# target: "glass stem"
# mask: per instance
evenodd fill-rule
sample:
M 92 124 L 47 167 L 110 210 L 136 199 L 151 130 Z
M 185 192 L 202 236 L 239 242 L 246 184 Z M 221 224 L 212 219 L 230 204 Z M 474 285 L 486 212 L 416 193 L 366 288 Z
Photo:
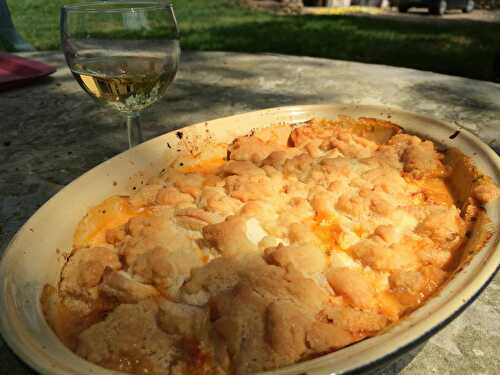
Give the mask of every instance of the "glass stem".
M 142 131 L 140 121 L 140 113 L 131 113 L 127 115 L 127 129 L 128 135 L 129 149 L 143 142 L 142 135 Z

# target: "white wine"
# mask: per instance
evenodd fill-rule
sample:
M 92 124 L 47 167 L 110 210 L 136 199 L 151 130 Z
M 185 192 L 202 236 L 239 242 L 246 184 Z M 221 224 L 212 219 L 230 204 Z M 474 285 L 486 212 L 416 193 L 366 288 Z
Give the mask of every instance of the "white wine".
M 167 88 L 174 78 L 177 70 L 177 59 L 168 60 L 152 57 L 130 56 L 111 56 L 107 57 L 89 58 L 75 61 L 71 69 L 74 76 L 82 88 L 93 97 L 106 104 L 122 112 L 138 112 L 154 103 L 165 94 Z

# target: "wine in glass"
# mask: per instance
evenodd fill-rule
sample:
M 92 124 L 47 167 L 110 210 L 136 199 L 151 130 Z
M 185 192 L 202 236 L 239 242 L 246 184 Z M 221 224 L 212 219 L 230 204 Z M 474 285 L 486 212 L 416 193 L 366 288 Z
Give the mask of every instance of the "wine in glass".
M 140 123 L 140 113 L 163 96 L 176 75 L 180 54 L 180 50 L 177 24 L 172 5 L 161 1 L 107 1 L 63 6 L 61 13 L 61 40 L 66 60 L 76 80 L 89 95 L 108 106 L 126 114 L 129 148 L 143 141 Z

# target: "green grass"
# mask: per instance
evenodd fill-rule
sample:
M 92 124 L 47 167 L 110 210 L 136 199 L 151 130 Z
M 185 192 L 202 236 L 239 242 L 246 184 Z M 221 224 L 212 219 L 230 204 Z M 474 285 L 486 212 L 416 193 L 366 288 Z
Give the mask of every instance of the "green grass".
M 422 22 L 408 22 L 370 17 L 336 16 L 281 16 L 243 9 L 238 6 L 238 0 L 176 0 L 174 4 L 182 35 L 181 44 L 184 49 L 199 50 L 218 50 L 248 52 L 265 52 L 322 57 L 407 67 L 479 79 L 500 81 L 500 25 L 493 23 L 452 20 L 438 24 L 422 16 Z M 53 0 L 7 0 L 19 32 L 36 48 L 42 50 L 59 48 L 59 9 L 62 4 L 83 1 Z

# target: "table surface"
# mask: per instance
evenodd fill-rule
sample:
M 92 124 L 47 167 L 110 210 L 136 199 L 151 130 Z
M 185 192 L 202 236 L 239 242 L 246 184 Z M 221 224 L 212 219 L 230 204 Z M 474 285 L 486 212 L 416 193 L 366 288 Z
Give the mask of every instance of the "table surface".
M 492 83 L 408 69 L 314 58 L 264 54 L 240 54 L 220 52 L 184 52 L 178 76 L 165 98 L 143 114 L 144 137 L 148 139 L 174 129 L 202 121 L 253 110 L 285 105 L 335 103 L 384 105 L 435 117 L 471 130 L 500 153 L 500 85 Z M 22 88 L 0 93 L 0 249 L 40 206 L 60 189 L 87 170 L 126 149 L 127 143 L 124 121 L 120 115 L 97 105 L 78 85 L 66 67 L 63 56 L 57 52 L 23 54 L 56 66 L 58 70 L 50 79 Z M 498 374 L 500 366 L 500 280 L 498 274 L 479 298 L 459 317 L 427 342 L 421 350 L 407 356 L 383 373 L 408 375 L 421 374 Z M 0 338 L 0 368 L 11 374 L 33 374 L 30 370 L 18 360 Z

